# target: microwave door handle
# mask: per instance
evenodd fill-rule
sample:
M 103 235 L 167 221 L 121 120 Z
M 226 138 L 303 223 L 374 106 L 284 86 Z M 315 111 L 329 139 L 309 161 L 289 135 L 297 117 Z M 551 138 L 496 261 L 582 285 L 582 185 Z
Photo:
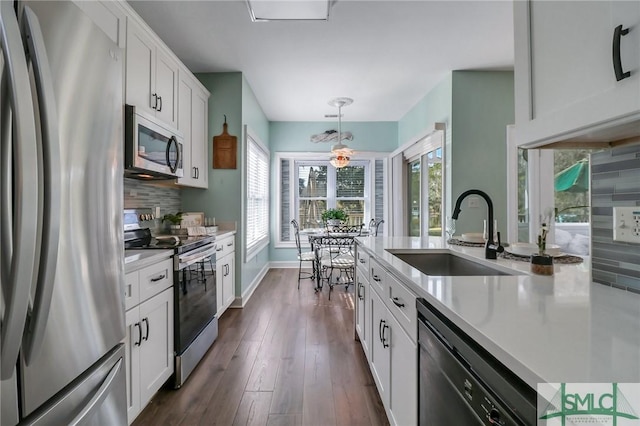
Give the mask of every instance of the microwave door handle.
M 28 328 L 25 334 L 22 348 L 27 366 L 38 354 L 43 340 L 50 309 L 56 273 L 60 227 L 60 190 L 61 184 L 59 131 L 57 110 L 53 88 L 53 81 L 43 37 L 37 17 L 30 7 L 25 6 L 23 14 L 23 32 L 26 36 L 28 51 L 33 67 L 40 110 L 44 177 L 41 189 L 44 193 L 42 198 L 43 202 L 42 237 L 36 290 L 32 310 L 29 314 Z
M 180 154 L 179 145 L 177 140 L 175 136 L 171 136 L 168 144 L 166 150 L 166 162 L 170 169 L 172 173 L 175 173 L 180 163 Z M 175 164 L 172 165 L 170 156 L 171 146 L 175 143 L 176 151 L 176 159 Z
M 12 110 L 12 136 L 15 143 L 12 153 L 14 160 L 13 175 L 16 186 L 10 193 L 3 184 L 2 197 L 3 211 L 8 212 L 13 211 L 13 219 L 2 219 L 2 228 L 3 242 L 9 235 L 12 245 L 7 252 L 4 242 L 2 248 L 3 256 L 12 256 L 3 262 L 3 271 L 10 262 L 10 273 L 3 272 L 3 294 L 5 306 L 0 342 L 0 379 L 4 380 L 11 377 L 16 364 L 25 323 L 36 259 L 37 218 L 38 206 L 38 156 L 34 114 L 28 70 L 16 15 L 13 8 L 13 2 L 0 1 L 0 43 L 4 61 L 3 77 L 6 81 Z M 2 152 L 8 152 L 10 141 L 3 138 Z M 10 211 L 4 208 L 11 206 Z

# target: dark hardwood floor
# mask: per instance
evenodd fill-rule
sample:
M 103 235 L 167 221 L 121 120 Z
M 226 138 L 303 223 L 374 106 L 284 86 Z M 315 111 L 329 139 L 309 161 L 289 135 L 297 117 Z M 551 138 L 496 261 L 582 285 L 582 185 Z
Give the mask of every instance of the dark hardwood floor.
M 273 269 L 266 275 L 244 309 L 228 309 L 219 320 L 219 337 L 181 390 L 161 389 L 135 421 L 134 426 L 156 425 L 384 425 L 388 422 L 363 352 L 353 335 L 353 288 L 346 292 L 342 286 L 336 287 L 328 301 L 328 287 L 317 295 L 310 280 L 302 280 L 300 290 L 297 289 L 297 269 Z

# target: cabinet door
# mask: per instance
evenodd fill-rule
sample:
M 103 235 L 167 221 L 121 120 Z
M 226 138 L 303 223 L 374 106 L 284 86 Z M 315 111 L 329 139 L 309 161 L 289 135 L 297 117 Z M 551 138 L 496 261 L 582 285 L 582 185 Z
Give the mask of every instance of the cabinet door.
M 369 357 L 369 342 L 368 335 L 370 326 L 367 321 L 367 309 L 369 298 L 370 287 L 368 282 L 364 277 L 364 273 L 361 268 L 357 268 L 356 273 L 356 310 L 355 321 L 356 319 L 355 327 L 365 354 L 368 359 Z
M 132 423 L 141 410 L 140 399 L 140 377 L 139 373 L 140 367 L 140 353 L 141 333 L 139 311 L 137 307 L 126 312 L 125 318 L 126 322 L 125 353 L 126 375 L 127 418 L 129 423 Z
M 224 257 L 217 257 L 216 262 L 216 287 L 217 309 L 217 314 L 218 318 L 223 314 L 224 299 L 223 289 L 224 287 L 224 273 L 226 270 Z M 222 247 L 218 246 L 217 250 L 222 251 Z
M 156 58 L 156 67 L 155 92 L 158 97 L 158 105 L 156 108 L 156 116 L 165 123 L 173 127 L 177 127 L 177 104 L 178 82 L 178 66 L 177 62 L 167 55 L 161 49 L 157 49 Z
M 390 367 L 390 383 L 389 408 L 392 424 L 401 425 L 413 425 L 418 424 L 417 391 L 418 387 L 417 352 L 417 346 L 404 331 L 396 319 L 391 315 L 388 316 L 389 326 L 392 331 L 393 338 L 390 343 Z
M 608 1 L 576 1 L 552 2 L 541 0 L 515 3 L 516 51 L 516 133 L 520 143 L 541 140 L 561 140 L 565 135 L 586 134 L 589 127 L 596 126 L 640 112 L 640 31 L 632 30 L 626 35 L 621 37 L 620 50 L 623 71 L 631 71 L 631 77 L 616 82 L 612 57 L 612 41 L 617 25 L 637 29 L 640 22 L 640 2 Z
M 228 307 L 232 304 L 235 298 L 235 293 L 234 289 L 235 285 L 235 253 L 232 252 L 225 257 L 226 270 L 223 276 L 224 281 L 223 288 L 224 305 Z
M 150 36 L 140 28 L 131 20 L 127 18 L 127 37 L 126 60 L 126 103 L 135 106 L 140 111 L 155 115 L 155 99 L 153 98 L 155 83 L 155 46 Z
M 192 138 L 192 147 L 191 162 L 196 171 L 196 179 L 193 186 L 203 188 L 208 188 L 208 161 L 209 157 L 208 148 L 208 95 L 198 90 L 194 90 L 192 112 L 192 128 L 191 132 Z
M 140 347 L 140 402 L 144 407 L 162 384 L 174 373 L 173 306 L 173 288 L 169 289 L 139 305 L 142 334 L 142 341 Z
M 391 331 L 388 320 L 388 311 L 381 299 L 375 291 L 370 291 L 371 336 L 370 347 L 370 363 L 371 371 L 385 409 L 389 408 L 390 358 L 390 354 L 389 345 L 392 340 Z
M 178 179 L 178 184 L 190 186 L 193 185 L 196 175 L 195 169 L 192 163 L 192 118 L 193 90 L 191 86 L 190 79 L 185 72 L 180 72 L 180 76 L 178 92 L 178 118 L 177 127 L 182 133 L 184 138 L 183 151 L 183 159 L 184 177 Z

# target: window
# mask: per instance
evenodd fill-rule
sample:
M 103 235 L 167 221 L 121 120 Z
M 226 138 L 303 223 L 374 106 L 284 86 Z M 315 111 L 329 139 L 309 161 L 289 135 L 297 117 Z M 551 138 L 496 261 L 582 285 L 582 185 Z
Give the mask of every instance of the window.
M 246 228 L 246 259 L 269 243 L 269 154 L 264 145 L 251 135 L 249 131 L 245 131 L 246 137 Z
M 276 247 L 289 247 L 293 242 L 293 231 L 290 223 L 292 219 L 296 219 L 302 229 L 315 228 L 323 225 L 321 214 L 329 208 L 340 208 L 345 210 L 349 217 L 348 222 L 355 225 L 364 223 L 366 227 L 371 218 L 384 218 L 384 160 L 366 157 L 361 154 L 346 167 L 337 169 L 330 164 L 326 154 L 300 153 L 277 153 L 278 175 L 276 179 L 279 186 L 277 193 L 278 212 L 277 229 L 278 240 Z

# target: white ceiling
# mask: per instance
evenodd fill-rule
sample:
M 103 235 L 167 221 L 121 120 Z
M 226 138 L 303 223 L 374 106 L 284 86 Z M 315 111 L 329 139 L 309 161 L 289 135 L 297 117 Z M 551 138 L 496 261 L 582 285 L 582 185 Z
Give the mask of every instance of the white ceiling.
M 251 22 L 245 1 L 129 1 L 131 5 L 187 66 L 194 72 L 216 72 L 241 71 L 252 88 L 269 121 L 324 121 L 324 115 L 338 112 L 326 102 L 335 97 L 352 97 L 355 103 L 343 109 L 344 121 L 397 121 L 452 70 L 513 69 L 513 22 L 511 1 L 398 1 L 339 0 L 331 6 L 329 22 Z

